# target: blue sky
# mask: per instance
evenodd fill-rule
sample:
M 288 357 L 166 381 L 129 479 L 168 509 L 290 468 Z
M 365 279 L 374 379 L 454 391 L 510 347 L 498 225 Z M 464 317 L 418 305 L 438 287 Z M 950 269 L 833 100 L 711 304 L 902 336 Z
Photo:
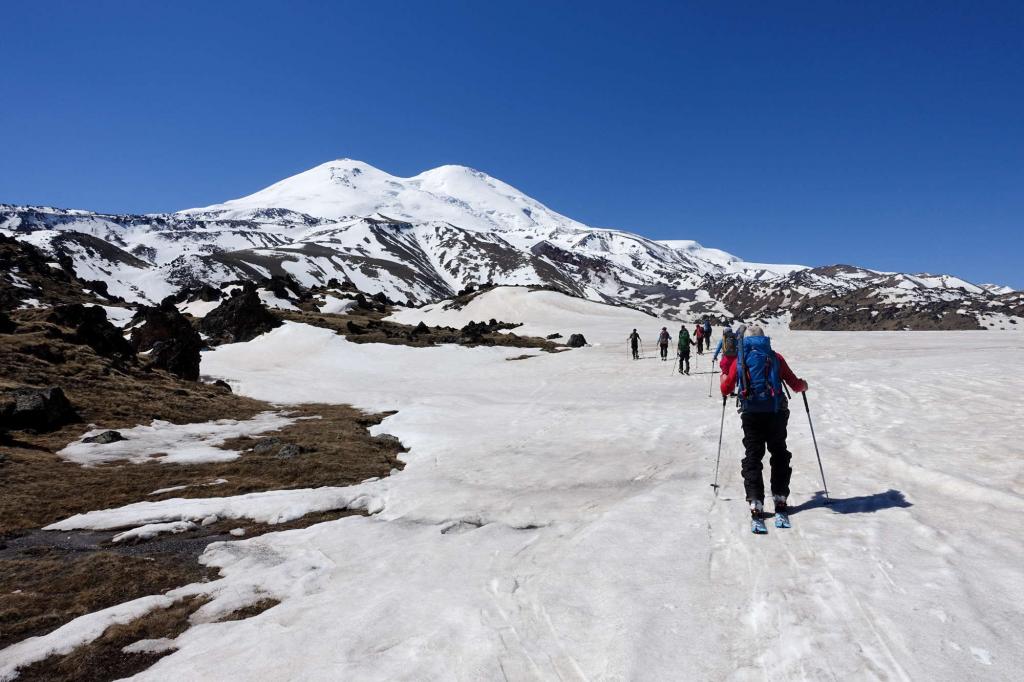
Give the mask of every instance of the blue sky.
M 755 261 L 818 264 L 844 262 L 891 270 L 945 272 L 1024 287 L 1024 4 L 1017 2 L 773 2 L 627 3 L 571 2 L 36 2 L 5 3 L 0 82 L 0 201 L 122 212 L 173 211 L 238 197 L 334 157 L 353 157 L 402 176 L 449 162 L 479 167 L 563 213 L 593 225 L 625 228 L 655 238 L 691 238 Z

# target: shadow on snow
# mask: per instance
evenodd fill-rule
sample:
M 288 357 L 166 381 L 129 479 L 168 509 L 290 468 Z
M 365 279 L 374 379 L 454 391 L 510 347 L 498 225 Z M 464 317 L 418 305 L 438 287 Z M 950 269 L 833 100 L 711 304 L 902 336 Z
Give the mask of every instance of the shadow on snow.
M 893 489 L 871 495 L 846 498 L 831 497 L 830 504 L 826 500 L 824 491 L 819 491 L 809 500 L 798 505 L 790 507 L 790 514 L 819 507 L 826 507 L 836 513 L 845 514 L 870 513 L 893 508 L 907 508 L 912 506 L 901 491 Z

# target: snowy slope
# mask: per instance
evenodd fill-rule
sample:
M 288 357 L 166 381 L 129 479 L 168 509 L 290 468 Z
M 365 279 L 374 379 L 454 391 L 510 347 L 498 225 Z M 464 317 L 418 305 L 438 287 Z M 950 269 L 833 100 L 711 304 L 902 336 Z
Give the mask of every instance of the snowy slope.
M 222 499 L 166 500 L 76 517 L 59 527 L 106 527 L 200 518 L 205 514 L 283 520 L 341 502 L 378 513 L 209 547 L 202 561 L 222 570 L 222 579 L 180 589 L 212 595 L 170 654 L 136 679 L 333 679 L 578 680 L 770 679 L 1007 680 L 1024 665 L 1023 540 L 1011 522 L 1024 511 L 1024 463 L 1016 426 L 1024 418 L 1017 395 L 1024 348 L 1020 335 L 784 332 L 773 341 L 811 386 L 810 402 L 834 505 L 825 507 L 806 418 L 794 408 L 789 441 L 794 457 L 792 530 L 750 536 L 738 467 L 742 449 L 737 415 L 726 412 L 720 497 L 711 491 L 722 402 L 707 397 L 709 374 L 678 377 L 667 362 L 627 360 L 624 339 L 633 326 L 649 339 L 663 323 L 634 311 L 521 289 L 486 293 L 473 302 L 475 318 L 520 315 L 530 329 L 584 333 L 593 347 L 508 363 L 509 349 L 445 347 L 429 349 L 349 342 L 327 330 L 290 323 L 250 343 L 224 346 L 204 357 L 203 372 L 226 378 L 243 394 L 281 402 L 332 401 L 397 412 L 374 430 L 398 435 L 411 449 L 403 472 L 354 487 L 284 491 Z M 248 620 L 215 623 L 219 615 L 269 595 L 282 603 Z M 0 664 L 42 648 L 31 640 L 22 650 L 0 654 Z M 444 322 L 449 311 L 423 309 L 427 322 Z M 694 356 L 696 370 L 706 372 L 707 357 Z
M 183 286 L 276 276 L 292 276 L 305 286 L 348 281 L 370 294 L 379 292 L 400 303 L 419 304 L 440 301 L 473 284 L 541 285 L 590 300 L 627 305 L 672 319 L 787 319 L 797 328 L 830 329 L 1014 328 L 1024 315 L 1017 293 L 992 285 L 979 286 L 950 275 L 886 273 L 845 265 L 817 267 L 755 263 L 690 240 L 657 241 L 619 230 L 590 227 L 559 214 L 507 184 L 484 173 L 461 166 L 443 166 L 409 178 L 396 177 L 357 160 L 343 159 L 323 164 L 240 199 L 172 214 L 136 216 L 91 213 L 86 211 L 0 205 L 0 231 L 34 242 L 57 257 L 67 258 L 83 279 L 104 281 L 112 293 L 132 301 L 156 302 Z

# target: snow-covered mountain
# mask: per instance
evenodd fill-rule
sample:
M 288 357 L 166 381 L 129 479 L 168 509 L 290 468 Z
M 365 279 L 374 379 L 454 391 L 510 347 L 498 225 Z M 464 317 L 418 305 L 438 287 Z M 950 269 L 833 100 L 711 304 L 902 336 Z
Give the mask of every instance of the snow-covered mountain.
M 655 241 L 624 231 L 591 227 L 555 212 L 506 183 L 463 166 L 443 166 L 409 178 L 395 177 L 360 161 L 342 159 L 325 163 L 243 198 L 171 214 L 115 215 L 76 210 L 0 205 L 0 230 L 36 245 L 62 259 L 70 259 L 81 279 L 105 281 L 111 293 L 135 301 L 158 301 L 183 286 L 286 274 L 308 286 L 348 280 L 367 293 L 381 292 L 396 301 L 414 305 L 444 299 L 473 283 L 542 285 L 588 299 L 629 306 L 680 320 L 709 315 L 719 319 L 781 318 L 800 328 L 1011 328 L 1024 313 L 1021 293 L 992 285 L 978 286 L 948 275 L 886 273 L 844 265 L 817 267 L 753 263 L 692 241 Z

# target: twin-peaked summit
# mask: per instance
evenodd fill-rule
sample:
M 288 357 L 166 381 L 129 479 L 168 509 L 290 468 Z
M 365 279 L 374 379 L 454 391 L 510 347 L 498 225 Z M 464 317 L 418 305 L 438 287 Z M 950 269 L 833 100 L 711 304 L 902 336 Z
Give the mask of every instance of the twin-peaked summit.
M 580 229 L 586 226 L 552 210 L 513 187 L 482 172 L 460 165 L 444 165 L 407 178 L 391 175 L 364 162 L 350 159 L 340 159 L 325 163 L 276 183 L 251 195 L 204 208 L 185 210 L 182 214 L 199 214 L 221 212 L 226 217 L 247 216 L 252 209 L 283 208 L 316 217 L 334 220 L 385 216 L 390 219 L 415 223 L 441 222 L 464 228 L 484 231 Z

